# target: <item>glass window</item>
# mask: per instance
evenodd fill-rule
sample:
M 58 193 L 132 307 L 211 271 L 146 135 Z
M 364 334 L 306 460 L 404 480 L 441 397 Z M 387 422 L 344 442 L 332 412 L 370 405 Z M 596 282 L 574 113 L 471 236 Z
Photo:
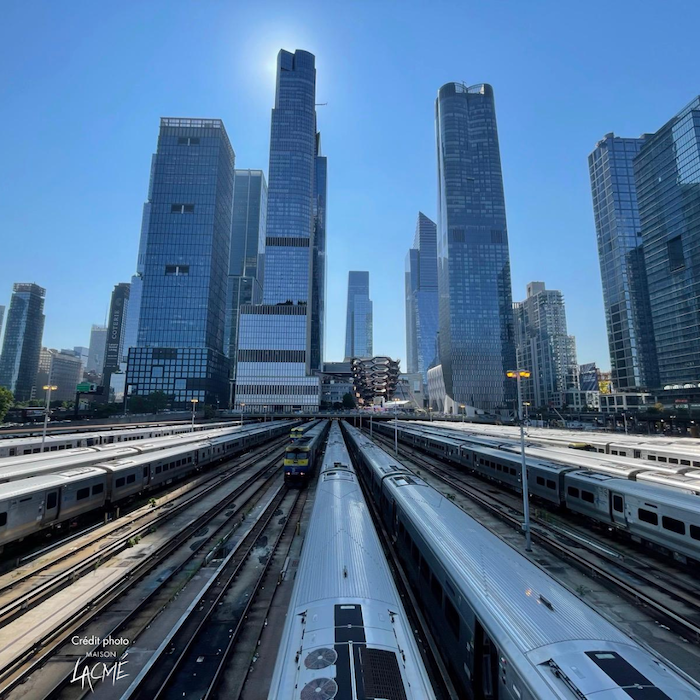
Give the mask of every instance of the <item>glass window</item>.
M 579 493 L 579 489 L 571 486 L 569 486 L 567 490 L 568 495 L 575 498 L 579 498 L 580 497 Z
M 617 512 L 624 512 L 624 505 L 623 498 L 618 495 L 613 495 L 613 509 Z
M 662 516 L 662 524 L 663 528 L 673 532 L 681 535 L 685 535 L 685 525 L 682 521 L 672 518 L 668 516 Z
M 46 507 L 48 510 L 55 508 L 57 504 L 57 494 L 54 492 L 48 493 Z
M 103 493 L 104 489 L 104 484 L 97 484 L 92 487 L 92 493 L 93 495 L 97 495 Z
M 585 502 L 593 503 L 595 499 L 593 493 L 589 491 L 583 490 L 582 489 L 581 496 L 582 500 L 587 501 Z
M 76 498 L 78 500 L 82 500 L 89 497 L 90 493 L 90 491 L 89 487 L 85 487 L 85 488 L 80 489 L 77 491 Z
M 648 523 L 654 525 L 658 525 L 658 518 L 657 514 L 648 510 L 639 508 L 638 511 L 638 517 L 640 521 Z
M 445 597 L 445 614 L 448 625 L 457 639 L 459 639 L 459 635 L 460 621 L 458 612 L 449 597 Z

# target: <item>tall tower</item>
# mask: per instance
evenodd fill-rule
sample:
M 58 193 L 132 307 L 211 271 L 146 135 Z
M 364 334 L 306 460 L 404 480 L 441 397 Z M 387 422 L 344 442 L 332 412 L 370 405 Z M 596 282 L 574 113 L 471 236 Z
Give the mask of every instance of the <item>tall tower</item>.
M 437 240 L 437 225 L 420 211 L 417 220 L 413 246 L 407 254 L 405 278 L 407 369 L 408 373 L 421 373 L 427 389 L 427 371 L 435 359 L 435 351 L 438 326 Z
M 438 174 L 438 233 L 437 240 L 439 307 L 439 357 L 445 390 L 445 410 L 457 413 L 460 404 L 486 410 L 508 406 L 514 397 L 513 381 L 507 381 L 505 373 L 515 366 L 510 268 L 504 194 L 493 91 L 491 85 L 483 84 L 468 87 L 459 83 L 448 83 L 439 90 L 436 102 L 436 123 Z
M 373 306 L 369 296 L 369 271 L 350 271 L 348 277 L 348 285 L 346 323 L 345 361 L 355 358 L 367 358 L 373 356 Z
M 643 251 L 636 184 L 634 177 L 634 161 L 646 138 L 621 138 L 609 133 L 599 142 L 588 158 L 599 259 L 613 384 L 618 389 L 625 390 L 657 387 L 659 383 L 658 367 L 649 301 L 646 268 Z
M 45 289 L 33 283 L 14 283 L 4 335 L 2 354 L 0 358 L 0 385 L 12 391 L 16 401 L 25 401 L 32 398 L 32 389 L 35 383 L 41 350 L 45 317 L 43 312 L 45 295 Z
M 127 378 L 128 392 L 143 395 L 163 391 L 175 406 L 189 406 L 192 398 L 204 403 L 225 405 L 228 397 L 228 363 L 224 353 L 225 308 L 231 228 L 235 156 L 221 119 L 162 118 L 152 175 L 152 191 L 143 263 L 142 284 L 137 346 L 129 349 Z
M 103 375 L 103 382 L 106 387 L 104 399 L 109 400 L 111 395 L 118 401 L 123 399 L 127 366 L 124 360 L 125 331 L 130 313 L 130 283 L 118 283 L 114 288 L 111 297 L 107 331 L 107 342 L 105 348 Z
M 700 373 L 700 96 L 696 98 L 654 134 L 646 136 L 634 164 L 650 308 L 658 361 L 660 386 L 699 382 Z
M 319 136 L 316 130 L 315 95 L 315 58 L 311 53 L 298 50 L 293 53 L 283 50 L 278 55 L 275 105 L 272 112 L 263 294 L 263 304 L 243 305 L 240 310 L 235 405 L 266 407 L 271 410 L 317 409 L 320 402 L 320 382 L 311 372 L 319 368 L 322 360 L 323 292 L 325 285 L 325 214 L 326 162 L 319 152 Z

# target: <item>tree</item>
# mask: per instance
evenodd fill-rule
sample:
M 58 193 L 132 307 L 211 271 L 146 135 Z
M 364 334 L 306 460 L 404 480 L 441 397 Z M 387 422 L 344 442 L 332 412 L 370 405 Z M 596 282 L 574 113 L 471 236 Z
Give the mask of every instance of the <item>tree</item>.
M 216 415 L 216 406 L 209 404 L 204 404 L 203 411 L 205 420 L 206 419 L 214 418 Z
M 7 412 L 12 406 L 14 402 L 14 397 L 12 392 L 5 388 L 0 387 L 0 422 L 3 421 L 5 416 Z
M 350 392 L 346 392 L 343 397 L 342 404 L 343 408 L 348 409 L 355 408 L 355 402 L 354 398 Z
M 166 408 L 168 405 L 168 397 L 163 391 L 157 391 L 149 394 L 147 398 L 151 407 L 151 411 L 155 413 Z

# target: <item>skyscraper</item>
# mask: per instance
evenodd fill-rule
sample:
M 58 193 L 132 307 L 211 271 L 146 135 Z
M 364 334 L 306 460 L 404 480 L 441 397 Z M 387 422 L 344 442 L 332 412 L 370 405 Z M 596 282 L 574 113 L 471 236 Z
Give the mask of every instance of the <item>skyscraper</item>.
M 600 266 L 613 382 L 620 390 L 658 386 L 658 369 L 649 301 L 633 163 L 644 142 L 644 138 L 622 138 L 610 133 L 600 140 L 588 159 Z
M 348 286 L 346 320 L 345 361 L 355 358 L 367 358 L 373 356 L 373 306 L 369 296 L 369 271 L 350 271 L 348 277 Z
M 0 305 L 0 341 L 2 340 L 3 332 L 2 334 L 3 328 L 3 324 L 5 312 L 5 307 L 4 305 Z
M 107 341 L 105 351 L 103 375 L 103 381 L 105 388 L 105 399 L 111 399 L 122 400 L 125 386 L 125 375 L 127 368 L 124 356 L 124 339 L 130 305 L 130 283 L 120 283 L 114 286 L 111 299 L 108 323 Z
M 700 378 L 700 96 L 696 98 L 654 134 L 646 136 L 634 164 L 640 223 L 651 313 L 661 386 L 698 382 Z
M 137 346 L 129 349 L 127 383 L 129 393 L 143 396 L 160 390 L 169 396 L 174 406 L 189 406 L 192 399 L 211 404 L 227 402 L 228 363 L 224 353 L 225 309 L 231 227 L 235 156 L 221 119 L 162 118 L 152 175 L 152 192 L 144 256 Z
M 263 172 L 259 170 L 235 170 L 233 213 L 228 278 L 225 337 L 226 348 L 231 368 L 231 378 L 235 380 L 238 343 L 238 324 L 240 307 L 245 304 L 259 304 L 262 299 L 262 290 L 267 204 L 267 186 Z
M 413 245 L 406 257 L 405 287 L 406 319 L 407 371 L 411 373 L 420 372 L 423 376 L 424 392 L 427 393 L 427 372 L 435 358 L 435 352 L 438 327 L 437 239 L 437 227 L 435 223 L 419 211 Z
M 327 182 L 327 158 L 321 155 L 321 142 L 320 135 L 317 131 L 315 145 L 314 204 L 313 203 L 314 222 L 312 256 L 312 287 L 311 291 L 312 309 L 310 332 L 310 368 L 313 372 L 322 370 L 325 353 L 325 306 L 326 284 L 326 216 Z
M 324 287 L 325 230 L 325 160 L 319 155 L 315 108 L 315 58 L 311 53 L 297 50 L 294 54 L 283 50 L 278 55 L 275 105 L 272 111 L 266 240 L 264 270 L 263 303 L 258 305 L 243 305 L 240 309 L 235 403 L 239 406 L 266 406 L 279 411 L 302 407 L 313 410 L 320 405 L 320 384 L 318 376 L 312 376 L 312 353 L 322 354 L 322 299 L 314 300 L 313 295 Z M 314 309 L 318 309 L 318 319 L 314 324 Z
M 39 362 L 45 317 L 43 311 L 46 290 L 33 283 L 14 283 L 4 337 L 2 355 L 0 359 L 0 385 L 12 391 L 16 401 L 25 401 L 31 399 Z
M 35 383 L 34 398 L 45 400 L 46 394 L 43 387 L 49 384 L 58 387 L 51 392 L 51 401 L 70 401 L 75 399 L 77 386 L 81 380 L 83 371 L 81 359 L 72 350 L 60 351 L 53 349 L 42 348 Z
M 527 298 L 523 301 L 514 303 L 514 320 L 518 368 L 525 369 L 531 372 L 531 377 L 523 381 L 523 399 L 537 408 L 552 405 L 561 406 L 565 390 L 577 388 L 577 364 L 574 337 L 568 335 L 563 293 L 556 290 L 546 290 L 544 282 L 532 282 L 527 285 Z
M 92 325 L 90 337 L 89 354 L 88 356 L 87 371 L 101 375 L 104 367 L 104 356 L 107 338 L 107 326 Z
M 515 358 L 509 254 L 504 195 L 493 91 L 490 85 L 482 84 L 469 87 L 460 83 L 448 83 L 439 90 L 436 105 L 436 126 L 438 169 L 438 233 L 437 240 L 439 307 L 439 359 L 446 393 L 445 411 L 457 413 L 460 404 L 486 410 L 508 406 L 514 397 L 514 382 L 506 379 L 506 372 L 514 368 Z

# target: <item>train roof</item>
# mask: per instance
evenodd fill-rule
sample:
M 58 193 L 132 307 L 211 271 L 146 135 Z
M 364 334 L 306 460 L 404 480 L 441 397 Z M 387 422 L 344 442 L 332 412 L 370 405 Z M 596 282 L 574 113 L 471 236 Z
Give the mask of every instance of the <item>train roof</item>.
M 113 460 L 96 464 L 95 466 L 108 471 L 115 471 L 142 465 L 163 461 L 168 459 L 181 457 L 198 449 L 211 446 L 207 440 L 199 443 L 190 443 L 184 446 L 170 448 L 144 454 L 137 454 L 132 457 L 125 459 Z
M 0 500 L 6 500 L 27 495 L 39 490 L 65 486 L 74 480 L 96 476 L 104 476 L 104 472 L 98 469 L 87 467 L 47 475 L 31 477 L 21 480 L 8 482 L 0 484 Z

